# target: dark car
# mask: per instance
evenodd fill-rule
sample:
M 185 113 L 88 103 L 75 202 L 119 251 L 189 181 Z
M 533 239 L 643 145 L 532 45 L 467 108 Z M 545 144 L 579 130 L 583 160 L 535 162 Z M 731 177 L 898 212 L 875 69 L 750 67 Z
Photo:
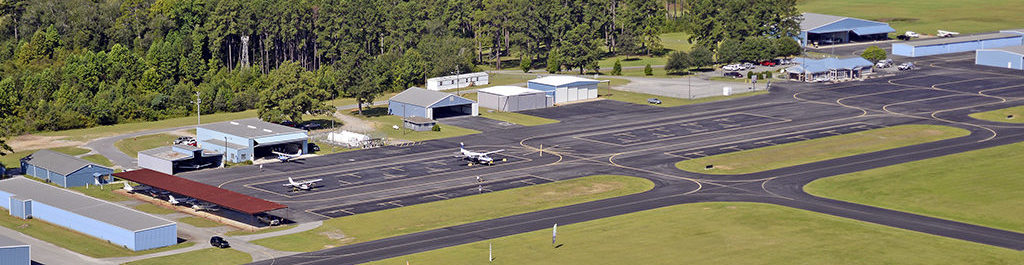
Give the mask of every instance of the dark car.
M 311 122 L 303 125 L 302 128 L 306 130 L 314 130 L 319 129 L 321 128 L 321 124 L 315 122 Z
M 908 36 L 904 35 L 899 35 L 898 34 L 897 39 L 906 41 L 912 39 Z
M 313 143 L 308 143 L 307 148 L 309 151 L 314 152 L 319 152 L 320 150 L 319 146 L 317 144 Z
M 222 248 L 228 248 L 231 246 L 230 245 L 226 240 L 219 236 L 214 236 L 210 238 L 210 243 L 213 247 Z
M 726 77 L 740 78 L 744 77 L 742 76 L 744 75 L 738 72 L 726 72 L 722 75 Z
M 298 126 L 299 125 L 292 121 L 283 121 L 279 124 L 282 125 L 290 127 L 294 127 L 293 128 Z
M 661 104 L 662 102 L 662 101 L 656 98 L 651 98 L 647 99 L 647 102 L 651 104 Z

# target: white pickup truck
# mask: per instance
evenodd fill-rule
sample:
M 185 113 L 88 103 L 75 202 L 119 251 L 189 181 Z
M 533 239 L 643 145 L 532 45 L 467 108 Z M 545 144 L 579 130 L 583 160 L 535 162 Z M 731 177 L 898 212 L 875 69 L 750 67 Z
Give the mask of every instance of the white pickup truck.
M 919 38 L 920 36 L 921 35 L 917 33 L 912 31 L 906 31 L 904 35 L 910 38 Z

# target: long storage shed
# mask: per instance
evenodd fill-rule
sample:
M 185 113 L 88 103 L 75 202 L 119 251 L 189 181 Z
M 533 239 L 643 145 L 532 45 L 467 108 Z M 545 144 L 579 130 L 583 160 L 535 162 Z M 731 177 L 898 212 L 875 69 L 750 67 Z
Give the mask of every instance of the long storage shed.
M 987 49 L 1014 46 L 1018 46 L 1024 44 L 1024 37 L 1021 33 L 1009 32 L 1001 32 L 997 33 L 990 33 L 948 38 L 941 38 L 913 41 L 894 43 L 892 45 L 892 54 L 907 57 L 918 57 L 942 54 L 973 51 L 980 49 Z
M 990 49 L 980 49 L 976 51 L 976 64 L 981 65 L 1011 69 L 1024 70 L 1024 46 L 1011 46 L 1007 47 L 1003 47 Z

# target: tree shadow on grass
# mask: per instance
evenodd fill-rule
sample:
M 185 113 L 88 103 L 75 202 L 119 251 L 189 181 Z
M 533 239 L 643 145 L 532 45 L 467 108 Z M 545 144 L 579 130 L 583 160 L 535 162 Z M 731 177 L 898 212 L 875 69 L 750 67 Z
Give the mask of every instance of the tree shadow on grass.
M 367 117 L 378 117 L 388 115 L 388 107 L 384 106 L 378 106 L 374 107 L 370 107 L 363 109 L 362 114 L 362 116 Z M 356 115 L 357 117 L 359 113 L 358 110 L 355 110 L 350 112 L 351 115 Z

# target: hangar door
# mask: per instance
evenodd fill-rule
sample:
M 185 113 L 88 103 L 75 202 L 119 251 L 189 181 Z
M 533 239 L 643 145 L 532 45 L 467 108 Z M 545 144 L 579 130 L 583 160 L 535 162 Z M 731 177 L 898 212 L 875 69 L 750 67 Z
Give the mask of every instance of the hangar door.
M 443 99 L 431 105 L 431 117 L 426 117 L 429 118 L 436 119 L 450 117 L 468 115 L 473 115 L 477 112 L 473 109 L 477 106 L 473 101 L 453 95 L 449 95 Z

